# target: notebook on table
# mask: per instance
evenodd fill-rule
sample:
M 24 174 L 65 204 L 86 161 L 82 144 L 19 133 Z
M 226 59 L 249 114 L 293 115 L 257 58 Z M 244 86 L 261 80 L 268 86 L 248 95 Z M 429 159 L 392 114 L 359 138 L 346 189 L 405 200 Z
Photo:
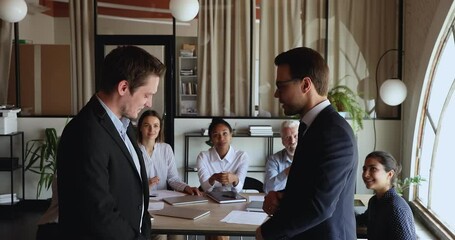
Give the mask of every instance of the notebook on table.
M 203 196 L 191 195 L 183 195 L 185 196 L 180 196 L 164 198 L 162 200 L 167 203 L 174 206 L 191 204 L 204 203 L 208 202 L 208 200 L 207 198 Z
M 265 202 L 262 201 L 251 201 L 250 203 L 249 201 L 246 207 L 246 210 L 252 212 L 264 212 L 263 208 L 261 207 L 263 207 L 263 203 Z
M 187 219 L 191 219 L 193 220 L 198 219 L 211 213 L 210 212 L 209 210 L 195 209 L 194 208 L 178 207 L 169 206 L 161 210 L 155 211 L 150 212 L 151 215 L 158 215 L 172 217 Z
M 207 192 L 207 196 L 214 200 L 215 202 L 220 203 L 229 203 L 246 202 L 247 199 L 243 196 L 234 191 L 213 191 L 208 193 Z

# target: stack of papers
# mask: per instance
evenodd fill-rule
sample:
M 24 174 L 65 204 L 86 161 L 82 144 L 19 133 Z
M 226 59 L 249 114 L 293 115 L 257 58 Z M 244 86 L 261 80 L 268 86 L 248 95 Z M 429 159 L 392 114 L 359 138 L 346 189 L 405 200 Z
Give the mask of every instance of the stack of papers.
M 249 128 L 249 132 L 251 136 L 271 136 L 273 135 L 273 131 L 271 126 L 269 125 L 250 125 Z
M 187 194 L 181 192 L 168 190 L 156 190 L 154 191 L 150 191 L 150 200 L 154 200 L 158 201 L 163 199 L 164 198 L 172 197 L 183 196 Z
M 11 194 L 6 194 L 0 194 L 0 205 L 11 205 Z M 13 196 L 13 204 L 19 202 L 19 198 L 18 200 L 16 193 L 14 193 L 12 194 Z
M 245 224 L 256 225 L 260 225 L 265 221 L 268 216 L 266 213 L 260 212 L 248 212 L 246 211 L 232 210 L 226 217 L 219 221 L 228 223 Z

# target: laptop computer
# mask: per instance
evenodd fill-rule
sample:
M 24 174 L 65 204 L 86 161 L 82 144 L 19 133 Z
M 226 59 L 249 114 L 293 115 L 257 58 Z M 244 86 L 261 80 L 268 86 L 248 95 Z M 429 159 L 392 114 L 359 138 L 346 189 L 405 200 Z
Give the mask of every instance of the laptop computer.
M 234 191 L 213 191 L 207 193 L 207 196 L 214 200 L 215 202 L 220 203 L 231 203 L 242 202 L 246 202 L 247 199 L 241 195 Z
M 155 211 L 151 211 L 150 214 L 153 215 L 158 215 L 172 217 L 195 220 L 207 215 L 210 214 L 210 210 L 194 209 L 195 208 L 178 207 L 168 206 L 161 210 Z
M 208 202 L 208 200 L 207 198 L 203 196 L 191 195 L 183 195 L 185 196 L 180 196 L 164 198 L 162 200 L 167 203 L 174 206 L 191 204 L 204 203 Z

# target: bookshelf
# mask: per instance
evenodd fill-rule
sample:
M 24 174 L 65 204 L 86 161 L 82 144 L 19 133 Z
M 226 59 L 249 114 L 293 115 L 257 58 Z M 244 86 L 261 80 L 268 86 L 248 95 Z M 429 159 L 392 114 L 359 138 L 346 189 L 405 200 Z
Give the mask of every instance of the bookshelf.
M 178 72 L 179 84 L 179 112 L 181 116 L 193 116 L 197 115 L 197 98 L 198 92 L 197 88 L 198 83 L 197 72 L 197 56 L 179 56 Z

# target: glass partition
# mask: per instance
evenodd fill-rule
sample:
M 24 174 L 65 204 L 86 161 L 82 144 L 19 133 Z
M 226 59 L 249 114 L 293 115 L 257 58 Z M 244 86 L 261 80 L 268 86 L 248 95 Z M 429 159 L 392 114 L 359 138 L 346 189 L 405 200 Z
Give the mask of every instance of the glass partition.
M 183 117 L 209 116 L 242 117 L 284 117 L 277 100 L 273 96 L 275 89 L 275 67 L 272 61 L 276 55 L 293 47 L 306 46 L 316 49 L 327 59 L 331 72 L 330 87 L 341 84 L 346 85 L 358 93 L 358 99 L 368 111 L 372 110 L 380 118 L 399 118 L 399 107 L 388 107 L 380 101 L 376 104 L 378 87 L 387 78 L 401 76 L 401 53 L 397 51 L 388 53 L 380 63 L 379 56 L 391 49 L 400 49 L 400 0 L 369 1 L 359 0 L 348 0 L 330 1 L 324 0 L 308 1 L 238 0 L 222 1 L 200 0 L 200 10 L 198 16 L 190 22 L 174 21 L 169 10 L 169 1 L 154 1 L 98 0 L 95 19 L 97 34 L 116 38 L 125 35 L 138 37 L 159 35 L 175 36 L 172 60 L 175 68 L 169 79 L 175 86 L 164 91 L 173 98 L 174 105 L 171 113 L 167 107 L 167 114 Z M 59 44 L 70 45 L 68 4 L 64 2 L 53 2 L 52 11 L 38 13 L 29 16 L 20 23 L 20 39 L 32 39 L 33 44 Z M 45 115 L 58 116 L 76 113 L 74 97 L 67 101 L 50 101 L 39 99 L 32 104 L 31 116 Z M 29 81 L 33 90 L 29 94 L 22 83 L 21 96 L 42 95 L 43 85 L 37 84 L 36 79 L 27 80 L 25 71 L 22 76 L 24 82 Z M 52 92 L 60 93 L 64 96 L 74 96 L 71 77 L 68 90 L 57 84 L 52 84 Z M 38 50 L 23 51 L 21 59 L 34 59 L 28 52 L 36 54 Z M 62 109 L 72 109 L 44 112 L 36 109 L 58 109 L 54 105 L 63 104 Z M 9 99 L 14 99 L 15 86 L 13 82 L 10 86 Z M 44 77 L 61 83 L 63 78 L 51 75 Z M 75 61 L 71 55 L 69 62 Z M 28 72 L 30 68 L 23 66 Z

